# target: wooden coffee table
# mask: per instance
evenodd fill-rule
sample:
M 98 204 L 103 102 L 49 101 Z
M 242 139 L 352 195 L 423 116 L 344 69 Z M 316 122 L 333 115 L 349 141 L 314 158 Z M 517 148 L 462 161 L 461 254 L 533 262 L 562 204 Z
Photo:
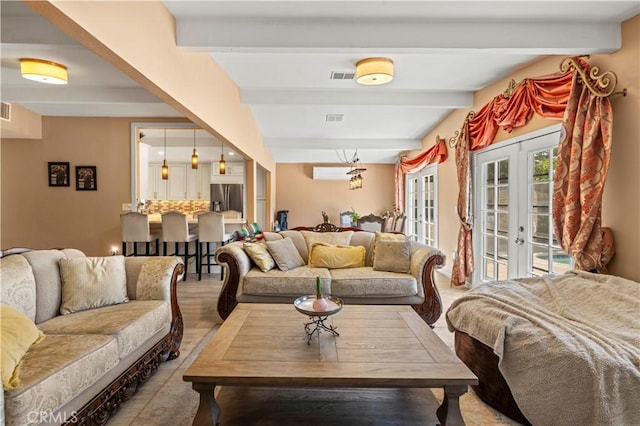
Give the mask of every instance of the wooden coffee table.
M 303 324 L 309 320 L 290 304 L 239 304 L 185 373 L 183 377 L 200 395 L 199 407 L 193 425 L 216 425 L 219 419 L 220 408 L 215 399 L 214 390 L 216 386 L 239 386 L 355 388 L 444 388 L 445 398 L 436 413 L 442 425 L 464 425 L 459 406 L 459 397 L 467 391 L 468 385 L 478 384 L 476 377 L 437 336 L 410 306 L 346 305 L 339 313 L 328 318 L 326 322 L 336 328 L 340 337 L 324 331 L 308 344 Z

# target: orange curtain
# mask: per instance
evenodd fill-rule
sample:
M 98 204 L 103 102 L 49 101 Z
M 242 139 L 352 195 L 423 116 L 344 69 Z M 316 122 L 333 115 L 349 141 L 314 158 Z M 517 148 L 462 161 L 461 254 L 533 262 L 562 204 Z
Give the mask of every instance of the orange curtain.
M 395 180 L 395 209 L 401 212 L 404 210 L 404 196 L 405 174 L 418 172 L 427 165 L 435 162 L 440 163 L 444 162 L 448 158 L 448 153 L 445 140 L 439 138 L 436 145 L 422 152 L 416 157 L 409 159 L 405 157 L 401 157 L 395 168 L 396 177 Z
M 460 285 L 466 282 L 467 278 L 470 277 L 473 267 L 472 232 L 472 219 L 471 178 L 469 156 L 469 121 L 466 120 L 460 132 L 455 149 L 459 190 L 457 205 L 457 213 L 460 223 L 460 225 L 457 242 L 457 250 L 452 269 L 451 281 L 455 285 Z
M 471 187 L 469 167 L 469 151 L 481 150 L 492 143 L 500 126 L 509 133 L 515 128 L 525 125 L 534 113 L 546 118 L 562 119 L 572 88 L 572 83 L 575 72 L 574 70 L 536 78 L 523 80 L 510 95 L 498 95 L 476 113 L 471 113 L 460 131 L 456 147 L 456 161 L 458 172 L 459 195 L 458 200 L 458 214 L 460 221 L 460 228 L 458 236 L 458 243 L 451 281 L 452 285 L 461 285 L 469 280 L 473 267 L 471 199 Z
M 576 73 L 573 78 L 571 95 L 563 118 L 563 131 L 555 171 L 552 215 L 555 234 L 562 247 L 574 260 L 577 269 L 590 270 L 605 273 L 607 265 L 614 253 L 613 240 L 610 232 L 601 230 L 601 200 L 609 163 L 612 138 L 612 108 L 608 97 L 595 97 L 580 80 L 580 76 Z

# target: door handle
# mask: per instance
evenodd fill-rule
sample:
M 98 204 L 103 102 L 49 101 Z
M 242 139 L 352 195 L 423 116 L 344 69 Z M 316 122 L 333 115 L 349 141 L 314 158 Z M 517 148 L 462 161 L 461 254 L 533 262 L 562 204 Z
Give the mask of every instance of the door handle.
M 525 241 L 524 240 L 523 238 L 518 237 L 515 239 L 515 243 L 519 245 L 523 245 Z

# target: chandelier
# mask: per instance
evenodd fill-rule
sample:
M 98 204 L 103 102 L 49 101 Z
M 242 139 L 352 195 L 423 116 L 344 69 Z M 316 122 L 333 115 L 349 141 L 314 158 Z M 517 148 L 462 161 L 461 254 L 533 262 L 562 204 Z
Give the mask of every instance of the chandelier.
M 346 174 L 351 176 L 349 180 L 349 190 L 362 189 L 363 183 L 362 172 L 367 171 L 362 166 L 356 149 L 352 157 L 348 158 L 344 149 L 341 156 L 339 152 L 337 152 L 338 157 L 342 162 L 350 164 L 350 169 Z

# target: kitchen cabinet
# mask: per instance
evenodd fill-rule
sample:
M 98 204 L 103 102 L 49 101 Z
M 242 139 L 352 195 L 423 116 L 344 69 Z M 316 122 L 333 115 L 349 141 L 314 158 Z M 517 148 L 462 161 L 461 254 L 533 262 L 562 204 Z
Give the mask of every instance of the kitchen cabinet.
M 201 163 L 198 169 L 192 169 L 190 163 L 169 163 L 169 180 L 162 180 L 161 175 L 161 163 L 149 163 L 148 170 L 147 190 L 141 192 L 145 195 L 147 200 L 210 200 L 211 163 Z
M 190 200 L 210 200 L 211 163 L 200 163 L 198 169 L 192 169 L 190 165 L 188 169 L 188 184 L 187 195 Z
M 148 173 L 147 186 L 146 191 L 141 191 L 144 195 L 144 199 L 149 200 L 163 200 L 167 198 L 166 195 L 167 181 L 161 179 L 161 163 L 149 163 L 148 168 Z
M 214 162 L 212 165 L 211 183 L 237 183 L 244 184 L 245 180 L 245 162 L 226 162 L 226 173 L 223 175 L 219 174 L 218 162 Z

